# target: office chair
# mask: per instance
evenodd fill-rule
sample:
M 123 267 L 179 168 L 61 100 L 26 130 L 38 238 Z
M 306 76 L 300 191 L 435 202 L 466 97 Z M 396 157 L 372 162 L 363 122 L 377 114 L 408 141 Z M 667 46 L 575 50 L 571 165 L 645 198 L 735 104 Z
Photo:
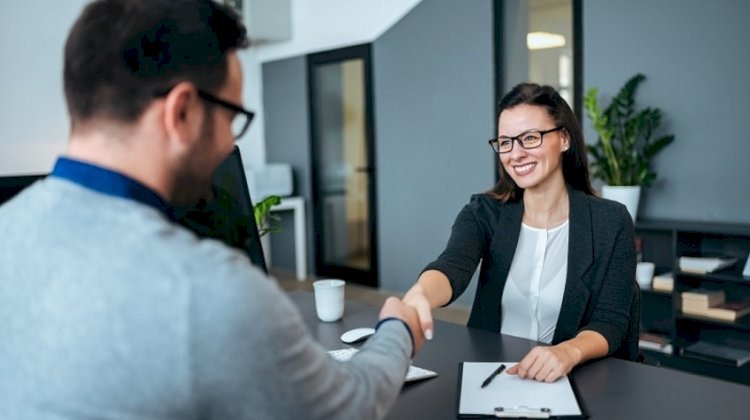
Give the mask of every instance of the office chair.
M 643 357 L 639 352 L 639 346 L 638 346 L 640 331 L 640 288 L 634 280 L 631 287 L 633 292 L 630 304 L 629 316 L 630 316 L 625 338 L 619 349 L 613 353 L 613 356 L 625 360 L 643 362 Z

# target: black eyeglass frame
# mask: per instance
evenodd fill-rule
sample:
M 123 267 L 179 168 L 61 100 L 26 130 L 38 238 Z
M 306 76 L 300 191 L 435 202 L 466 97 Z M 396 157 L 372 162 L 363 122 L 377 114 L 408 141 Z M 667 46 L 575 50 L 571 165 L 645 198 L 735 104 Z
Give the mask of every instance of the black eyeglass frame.
M 489 144 L 495 153 L 502 154 L 511 152 L 513 149 L 515 141 L 524 149 L 526 150 L 538 148 L 543 144 L 544 135 L 553 132 L 558 131 L 564 128 L 564 126 L 558 126 L 548 130 L 530 130 L 525 132 L 518 136 L 512 137 L 502 137 L 502 139 L 511 141 L 511 148 L 506 151 L 499 151 L 499 142 L 500 138 L 493 138 L 488 141 Z M 523 144 L 521 137 L 522 137 L 531 133 L 538 133 L 540 136 L 540 140 L 538 145 L 528 147 Z
M 242 106 L 226 101 L 215 96 L 201 89 L 197 89 L 197 92 L 200 98 L 210 103 L 216 104 L 236 113 L 245 115 L 247 118 L 242 128 L 238 134 L 233 133 L 235 140 L 239 140 L 246 132 L 255 116 L 255 113 L 242 107 Z M 157 92 L 153 95 L 157 97 L 165 96 L 173 89 L 171 88 Z
M 198 89 L 198 96 L 211 103 L 214 103 L 239 114 L 244 114 L 247 118 L 239 133 L 234 135 L 235 140 L 239 140 L 246 132 L 250 125 L 254 117 L 255 113 L 237 105 L 219 98 L 203 90 Z

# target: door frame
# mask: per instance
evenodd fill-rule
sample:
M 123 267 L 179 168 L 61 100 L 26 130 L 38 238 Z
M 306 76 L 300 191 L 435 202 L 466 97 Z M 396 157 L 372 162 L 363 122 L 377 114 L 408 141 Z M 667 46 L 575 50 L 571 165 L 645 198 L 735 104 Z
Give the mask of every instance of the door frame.
M 379 286 L 378 267 L 378 251 L 376 167 L 375 151 L 374 104 L 372 70 L 372 44 L 361 44 L 307 55 L 307 73 L 309 124 L 311 146 L 310 148 L 312 168 L 311 173 L 311 188 L 314 226 L 315 256 L 315 272 L 316 276 L 334 277 L 360 284 L 375 287 Z M 317 66 L 344 61 L 351 59 L 362 59 L 364 74 L 365 128 L 367 160 L 369 179 L 367 191 L 368 197 L 368 231 L 370 239 L 370 271 L 350 267 L 326 264 L 323 257 L 323 213 L 318 186 L 320 165 L 317 147 L 319 140 L 317 133 L 317 112 L 315 104 L 316 88 L 314 81 L 314 71 Z

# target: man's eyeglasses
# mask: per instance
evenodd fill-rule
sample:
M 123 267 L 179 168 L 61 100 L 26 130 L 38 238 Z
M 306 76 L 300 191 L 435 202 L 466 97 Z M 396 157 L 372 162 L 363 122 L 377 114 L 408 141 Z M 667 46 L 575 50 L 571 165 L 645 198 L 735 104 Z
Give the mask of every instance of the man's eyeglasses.
M 219 105 L 235 113 L 231 125 L 231 129 L 235 140 L 239 140 L 245 133 L 249 127 L 254 117 L 254 113 L 238 105 L 226 101 L 214 96 L 198 88 L 198 95 L 205 101 Z
M 543 135 L 560 130 L 565 127 L 559 126 L 551 129 L 542 131 L 536 130 L 529 131 L 515 137 L 511 137 L 503 136 L 489 140 L 489 144 L 496 153 L 507 153 L 513 150 L 514 143 L 516 140 L 523 149 L 532 149 L 540 147 L 543 142 Z
M 239 140 L 246 132 L 250 125 L 254 117 L 254 113 L 238 105 L 219 98 L 203 90 L 199 89 L 197 91 L 200 98 L 210 103 L 221 106 L 235 113 L 234 114 L 231 125 L 231 130 L 235 140 Z M 158 97 L 165 96 L 173 89 L 171 88 L 154 93 L 154 96 Z

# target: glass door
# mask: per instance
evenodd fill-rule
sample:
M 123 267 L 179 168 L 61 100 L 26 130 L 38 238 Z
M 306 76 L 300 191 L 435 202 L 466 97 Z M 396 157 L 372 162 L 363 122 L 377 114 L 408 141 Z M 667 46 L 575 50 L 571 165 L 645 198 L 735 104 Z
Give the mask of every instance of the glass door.
M 576 84 L 580 78 L 579 67 L 580 41 L 579 19 L 576 18 L 580 4 L 579 0 L 518 0 L 504 2 L 502 22 L 502 34 L 503 42 L 499 43 L 504 49 L 502 53 L 504 91 L 500 95 L 522 81 L 529 81 L 554 87 L 576 112 L 578 102 Z
M 370 82 L 370 45 L 362 45 L 338 50 L 312 54 L 308 58 L 313 175 L 313 197 L 316 238 L 316 275 L 321 276 L 331 276 L 366 285 L 377 286 L 376 237 L 374 210 L 375 197 L 371 89 Z

